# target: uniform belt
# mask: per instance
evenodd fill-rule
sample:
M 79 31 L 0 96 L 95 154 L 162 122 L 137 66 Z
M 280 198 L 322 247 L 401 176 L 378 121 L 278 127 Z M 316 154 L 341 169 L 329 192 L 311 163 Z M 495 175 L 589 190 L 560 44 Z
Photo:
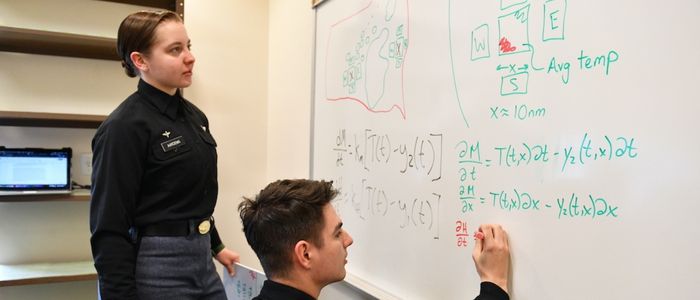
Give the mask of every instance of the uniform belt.
M 138 233 L 141 236 L 187 236 L 195 232 L 203 235 L 209 232 L 213 223 L 213 218 L 211 217 L 201 219 L 195 219 L 183 220 L 167 221 L 159 223 L 147 225 L 139 228 Z

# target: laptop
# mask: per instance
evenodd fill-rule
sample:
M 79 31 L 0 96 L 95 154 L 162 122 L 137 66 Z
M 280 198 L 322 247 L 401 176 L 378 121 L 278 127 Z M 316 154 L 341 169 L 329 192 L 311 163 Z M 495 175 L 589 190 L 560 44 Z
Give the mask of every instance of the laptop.
M 7 148 L 0 146 L 0 196 L 11 195 L 61 194 L 71 193 L 71 178 L 70 173 L 72 152 L 71 148 L 53 149 L 29 148 Z

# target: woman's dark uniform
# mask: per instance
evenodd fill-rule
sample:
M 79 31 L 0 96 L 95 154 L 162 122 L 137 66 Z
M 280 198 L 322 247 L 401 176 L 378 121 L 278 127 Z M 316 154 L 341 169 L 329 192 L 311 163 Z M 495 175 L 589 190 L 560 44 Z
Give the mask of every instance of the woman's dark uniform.
M 218 192 L 216 143 L 210 132 L 207 118 L 199 109 L 182 97 L 179 91 L 171 96 L 140 80 L 137 91 L 131 95 L 113 111 L 98 129 L 92 142 L 93 155 L 92 196 L 90 211 L 91 244 L 96 268 L 99 274 L 101 299 L 136 299 L 138 295 L 148 298 L 148 293 L 156 293 L 161 296 L 174 295 L 180 299 L 191 293 L 219 294 L 224 292 L 217 276 L 214 283 L 210 277 L 217 275 L 210 256 L 224 248 L 211 218 L 217 199 Z M 193 283 L 180 286 L 183 281 Z

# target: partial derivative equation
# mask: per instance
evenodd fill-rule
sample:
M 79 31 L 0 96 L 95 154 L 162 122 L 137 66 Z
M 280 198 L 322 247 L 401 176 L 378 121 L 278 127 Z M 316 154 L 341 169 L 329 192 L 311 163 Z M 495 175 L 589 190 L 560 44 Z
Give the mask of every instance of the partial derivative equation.
M 411 173 L 429 177 L 431 181 L 439 181 L 442 177 L 443 149 L 443 135 L 439 133 L 431 133 L 402 139 L 390 134 L 370 129 L 366 129 L 361 132 L 352 133 L 344 129 L 339 129 L 335 138 L 335 143 L 332 149 L 335 153 L 335 165 L 340 168 L 350 164 L 361 166 L 367 173 L 377 168 L 389 168 L 400 174 Z
M 455 147 L 458 152 L 459 165 L 479 165 L 485 167 L 520 167 L 535 164 L 559 163 L 561 172 L 565 172 L 569 168 L 577 166 L 583 166 L 590 163 L 624 159 L 635 159 L 638 155 L 638 151 L 634 137 L 605 135 L 594 140 L 588 133 L 584 133 L 578 143 L 556 147 L 545 143 L 531 143 L 527 142 L 515 143 L 504 143 L 485 150 L 492 150 L 491 154 L 486 154 L 482 159 L 481 143 L 478 141 L 470 143 L 466 140 L 459 141 Z M 465 168 L 462 172 L 467 172 Z
M 587 164 L 609 162 L 615 160 L 629 160 L 638 158 L 638 151 L 634 137 L 604 135 L 594 140 L 588 133 L 584 133 L 578 143 L 569 145 L 553 146 L 548 144 L 523 142 L 518 144 L 505 143 L 491 147 L 485 147 L 482 155 L 482 144 L 478 141 L 461 140 L 455 145 L 459 184 L 457 193 L 462 213 L 475 212 L 478 206 L 487 206 L 504 211 L 536 212 L 553 211 L 559 219 L 570 218 L 618 218 L 618 207 L 615 203 L 593 192 L 581 194 L 572 192 L 549 199 L 544 199 L 522 189 L 516 188 L 483 192 L 478 191 L 479 171 L 483 168 L 511 168 L 558 163 L 562 173 L 573 167 L 583 167 Z

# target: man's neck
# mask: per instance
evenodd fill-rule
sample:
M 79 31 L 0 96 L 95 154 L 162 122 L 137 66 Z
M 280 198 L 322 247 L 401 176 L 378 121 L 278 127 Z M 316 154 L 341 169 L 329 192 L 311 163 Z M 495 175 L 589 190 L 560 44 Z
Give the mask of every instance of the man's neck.
M 273 278 L 269 278 L 269 280 L 282 284 L 292 287 L 301 291 L 311 296 L 315 299 L 318 299 L 320 292 L 323 287 L 319 287 L 314 284 L 309 280 L 301 276 L 297 277 L 292 277 L 296 280 L 292 280 L 285 278 L 278 278 L 280 277 Z

